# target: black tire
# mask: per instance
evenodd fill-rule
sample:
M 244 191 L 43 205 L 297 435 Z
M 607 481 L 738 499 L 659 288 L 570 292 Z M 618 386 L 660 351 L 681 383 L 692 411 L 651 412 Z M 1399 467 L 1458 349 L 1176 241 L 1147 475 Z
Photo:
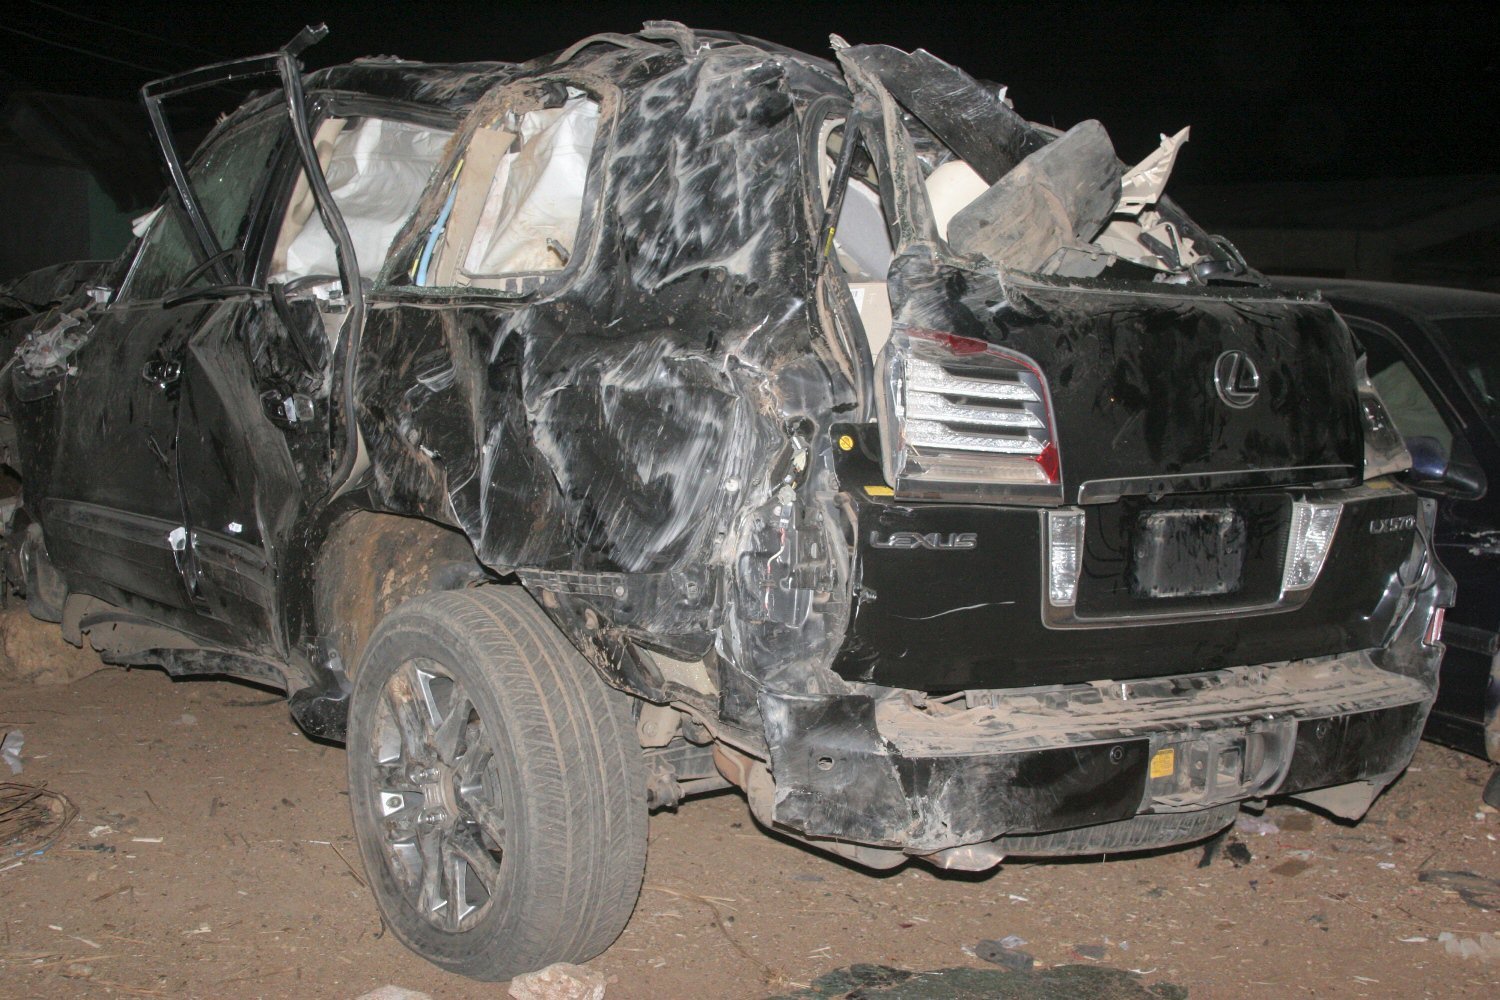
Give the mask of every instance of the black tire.
M 348 736 L 349 789 L 356 836 L 372 889 L 389 927 L 408 947 L 443 969 L 482 980 L 501 980 L 560 961 L 583 962 L 598 955 L 619 935 L 634 908 L 644 871 L 647 817 L 643 757 L 630 722 L 629 697 L 609 688 L 520 588 L 498 586 L 428 595 L 408 601 L 385 617 L 371 637 L 353 683 Z

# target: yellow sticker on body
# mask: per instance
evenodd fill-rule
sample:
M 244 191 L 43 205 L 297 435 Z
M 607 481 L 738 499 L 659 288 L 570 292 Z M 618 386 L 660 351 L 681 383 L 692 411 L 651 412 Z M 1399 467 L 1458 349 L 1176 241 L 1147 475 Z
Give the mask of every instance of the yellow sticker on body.
M 1170 776 L 1175 772 L 1175 748 L 1168 747 L 1157 751 L 1151 758 L 1149 770 L 1149 777 L 1153 779 Z

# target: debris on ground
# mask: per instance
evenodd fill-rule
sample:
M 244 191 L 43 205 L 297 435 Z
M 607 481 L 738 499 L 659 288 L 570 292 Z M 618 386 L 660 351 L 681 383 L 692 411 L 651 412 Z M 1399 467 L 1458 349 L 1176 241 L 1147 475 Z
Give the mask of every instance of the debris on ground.
M 1467 959 L 1473 958 L 1483 962 L 1500 961 L 1500 939 L 1488 932 L 1481 933 L 1474 937 L 1461 937 L 1446 931 L 1438 934 L 1438 940 L 1444 947 L 1447 954 Z
M 581 966 L 565 963 L 555 963 L 543 969 L 515 977 L 510 984 L 508 995 L 516 1000 L 604 1000 L 606 980 L 603 975 Z
M 386 985 L 360 995 L 356 1000 L 433 1000 L 429 994 L 393 985 Z
M 1102 961 L 1107 955 L 1107 946 L 1100 944 L 1078 944 L 1073 947 L 1073 953 L 1082 958 L 1092 961 Z
M 1274 822 L 1268 818 L 1241 811 L 1235 819 L 1234 828 L 1238 833 L 1262 836 L 1279 833 L 1281 828 Z
M 1022 972 L 1029 971 L 1034 967 L 1035 961 L 1033 955 L 1021 949 L 1027 942 L 1015 934 L 999 940 L 984 939 L 976 943 L 972 950 L 973 955 L 981 960 L 1013 970 Z
M 21 760 L 21 754 L 24 743 L 24 734 L 19 730 L 13 730 L 6 733 L 0 743 L 0 758 L 9 768 L 12 775 L 22 774 L 23 766 Z
M 809 987 L 770 1000 L 971 1000 L 1188 1000 L 1188 990 L 1165 981 L 1147 985 L 1135 973 L 1107 967 L 1068 965 L 1030 972 L 977 968 L 950 968 L 917 972 L 880 965 L 857 964 L 819 976 Z
M 1456 893 L 1467 905 L 1486 911 L 1500 911 L 1500 881 L 1465 870 L 1426 870 L 1418 873 L 1418 882 L 1431 884 Z
M 34 785 L 17 782 L 0 782 L 0 848 L 6 855 L 33 856 L 43 854 L 54 845 L 78 814 L 78 810 L 68 798 L 41 785 Z

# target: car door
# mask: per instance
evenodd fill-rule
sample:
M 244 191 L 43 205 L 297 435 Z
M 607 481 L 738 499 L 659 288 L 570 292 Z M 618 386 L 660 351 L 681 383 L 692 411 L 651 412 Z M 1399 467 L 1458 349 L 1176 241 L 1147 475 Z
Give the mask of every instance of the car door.
M 71 376 L 60 383 L 56 432 L 47 497 L 38 505 L 50 555 L 69 578 L 70 587 L 155 619 L 190 631 L 202 604 L 184 576 L 192 557 L 178 484 L 182 454 L 178 422 L 185 351 L 193 335 L 233 307 L 219 296 L 205 293 L 217 282 L 238 277 L 269 166 L 276 160 L 285 138 L 285 115 L 272 110 L 223 125 L 208 138 L 185 176 L 200 200 L 204 221 L 223 252 L 208 260 L 195 245 L 187 219 L 170 199 L 157 211 L 124 282 L 71 362 Z
M 178 467 L 186 540 L 192 556 L 184 570 L 200 611 L 243 647 L 280 646 L 279 579 L 299 570 L 295 535 L 311 507 L 325 501 L 330 490 L 333 418 L 339 392 L 332 368 L 347 315 L 336 243 L 314 209 L 304 164 L 290 157 L 267 209 L 268 223 L 255 246 L 247 248 L 250 287 L 234 295 L 212 319 L 196 325 L 185 342 L 181 374 Z M 379 272 L 391 242 L 416 205 L 452 133 L 452 118 L 408 107 L 346 98 L 314 99 L 315 143 L 336 213 L 351 235 L 356 280 L 370 280 Z

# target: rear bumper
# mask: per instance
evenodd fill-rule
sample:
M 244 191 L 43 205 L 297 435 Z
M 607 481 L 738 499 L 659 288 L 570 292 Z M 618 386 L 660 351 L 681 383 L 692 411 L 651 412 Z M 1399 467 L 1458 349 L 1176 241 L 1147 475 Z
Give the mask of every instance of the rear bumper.
M 858 844 L 966 867 L 981 867 L 987 844 L 990 864 L 1034 835 L 1094 826 L 1119 828 L 1131 847 L 1166 846 L 1129 830 L 1131 821 L 1150 826 L 1149 818 L 1205 812 L 1242 800 L 1364 782 L 1377 792 L 1409 763 L 1432 703 L 1442 647 L 1422 642 L 1433 608 L 1451 603 L 1452 578 L 1431 563 L 1387 645 L 1376 650 L 1158 679 L 963 693 L 940 701 L 901 691 L 816 697 L 763 692 L 760 700 L 775 787 L 772 812 L 774 823 L 809 839 Z M 1157 827 L 1181 831 L 1197 827 L 1157 820 Z M 1035 853 L 1052 853 L 1043 839 Z

